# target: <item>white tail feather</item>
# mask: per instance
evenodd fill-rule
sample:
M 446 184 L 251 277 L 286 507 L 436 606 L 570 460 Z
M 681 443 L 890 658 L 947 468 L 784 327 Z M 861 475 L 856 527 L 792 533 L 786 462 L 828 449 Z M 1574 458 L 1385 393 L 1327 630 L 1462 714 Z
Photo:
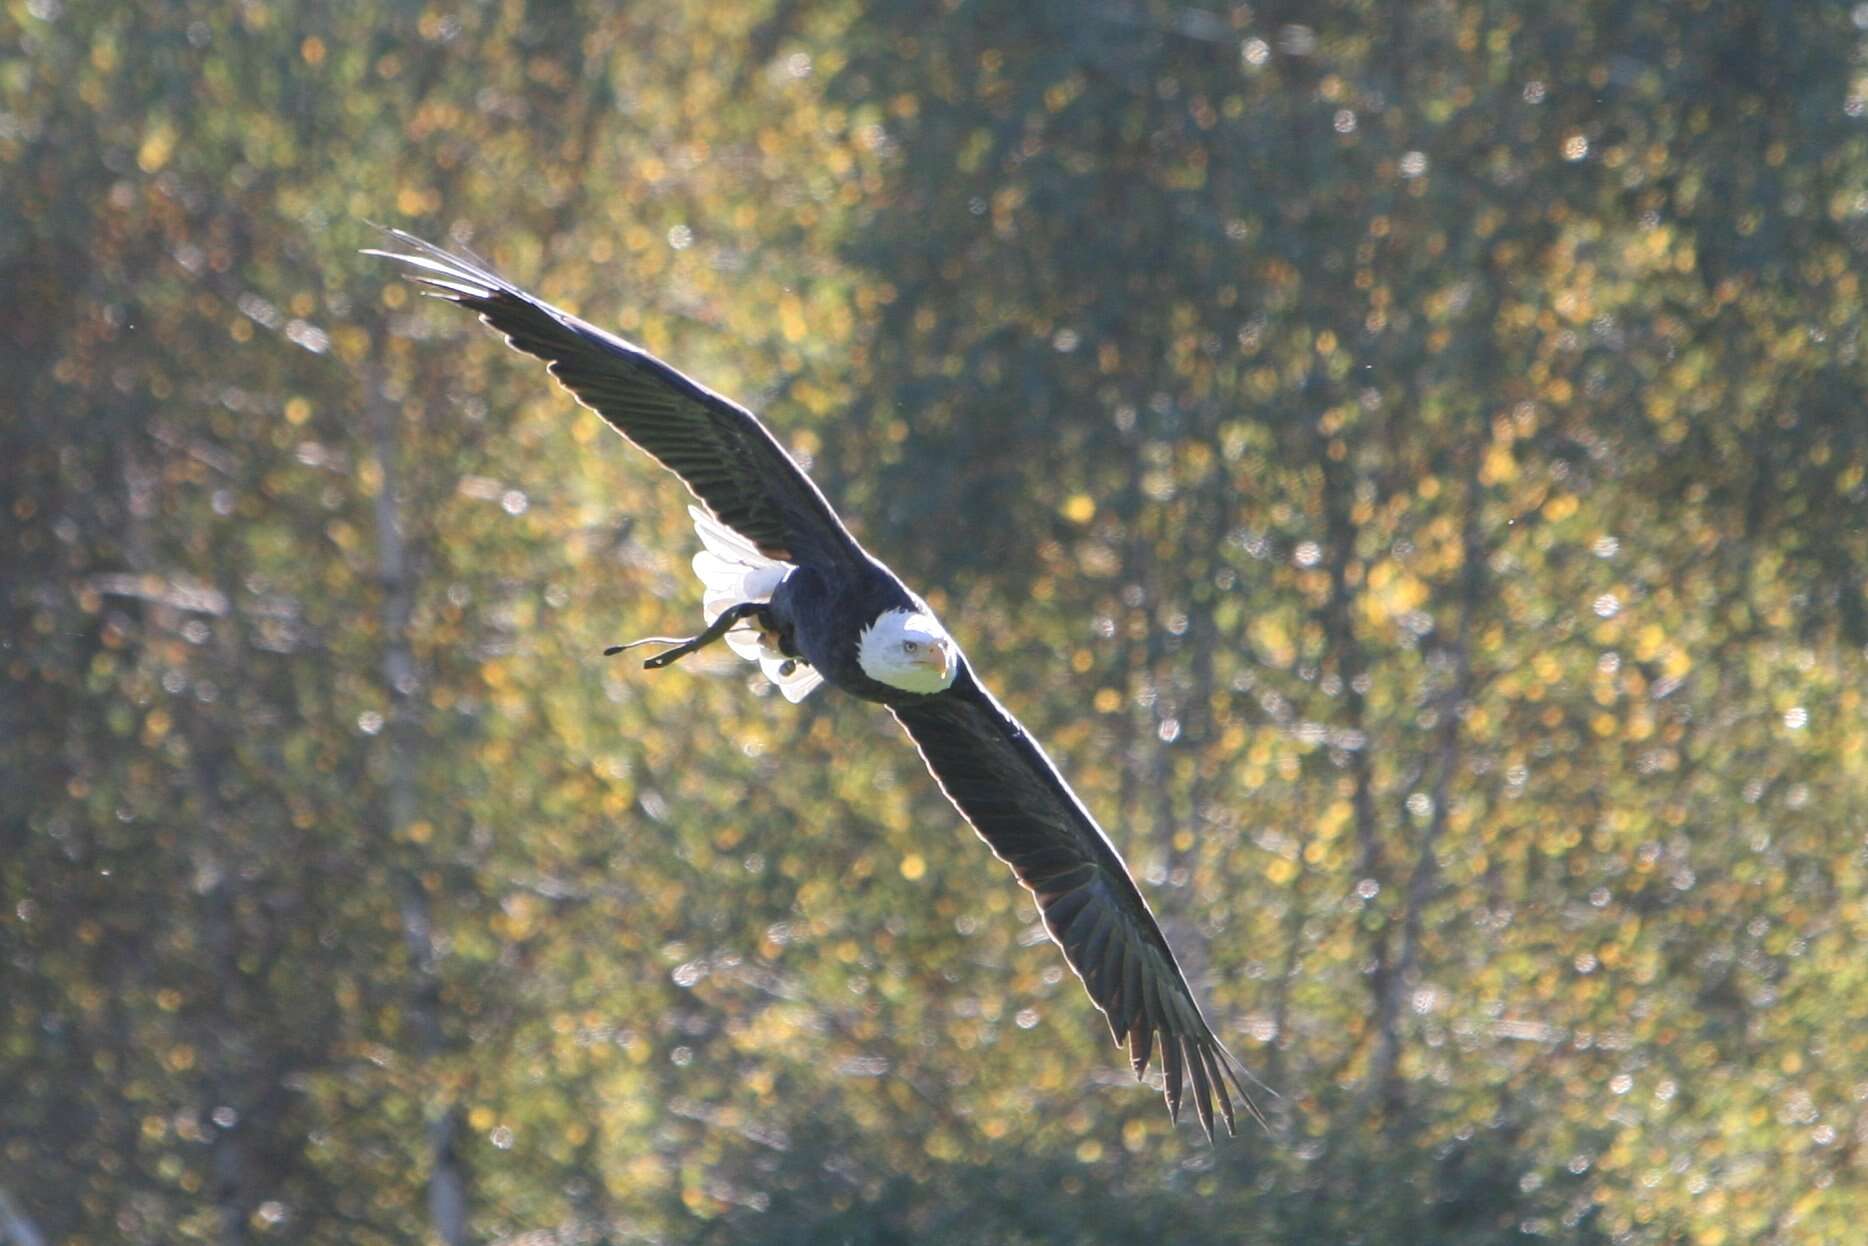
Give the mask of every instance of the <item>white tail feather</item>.
M 742 602 L 767 602 L 794 566 L 762 555 L 748 540 L 724 526 L 698 506 L 688 508 L 704 548 L 694 556 L 692 565 L 704 588 L 703 611 L 709 625 L 728 607 Z M 766 643 L 764 635 L 755 629 L 735 627 L 724 636 L 730 649 L 744 659 L 756 662 L 789 701 L 798 702 L 822 683 L 822 676 L 808 664 L 787 657 Z
M 772 563 L 762 566 L 753 566 L 729 561 L 707 549 L 694 555 L 693 566 L 705 589 L 704 610 L 706 621 L 710 623 L 728 607 L 743 602 L 769 600 L 789 569 L 785 564 Z
M 753 564 L 770 563 L 774 561 L 761 554 L 749 540 L 725 526 L 700 507 L 689 505 L 688 511 L 706 548 L 728 559 Z

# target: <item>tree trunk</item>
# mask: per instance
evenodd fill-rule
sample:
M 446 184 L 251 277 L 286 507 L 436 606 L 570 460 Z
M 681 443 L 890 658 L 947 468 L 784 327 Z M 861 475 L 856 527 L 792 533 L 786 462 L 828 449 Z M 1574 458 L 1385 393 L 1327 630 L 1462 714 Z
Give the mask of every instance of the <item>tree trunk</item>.
M 416 760 L 419 741 L 415 703 L 418 681 L 409 631 L 416 587 L 406 548 L 400 503 L 398 406 L 384 394 L 380 361 L 365 373 L 380 482 L 374 501 L 382 591 L 383 675 L 390 712 L 385 726 L 388 772 L 384 829 L 392 844 L 402 846 L 404 859 L 396 871 L 395 885 L 412 976 L 409 1009 L 422 1061 L 432 1067 L 444 1052 L 438 959 L 430 906 L 408 833 L 417 808 Z M 428 1200 L 435 1235 L 446 1246 L 466 1246 L 469 1195 L 467 1175 L 456 1145 L 461 1129 L 458 1108 L 450 1092 L 444 1092 L 429 1109 L 428 1142 L 430 1157 Z
M 0 1246 L 48 1246 L 48 1241 L 37 1225 L 5 1187 L 0 1187 Z
M 1383 1101 L 1385 1118 L 1391 1125 L 1402 1119 L 1401 1085 L 1398 1073 L 1401 1004 L 1416 975 L 1425 907 L 1430 902 L 1438 872 L 1437 846 L 1447 829 L 1453 778 L 1462 762 L 1462 719 L 1473 688 L 1471 641 L 1472 622 L 1485 590 L 1484 555 L 1478 529 L 1478 510 L 1480 503 L 1479 454 L 1471 453 L 1465 491 L 1458 614 L 1451 654 L 1452 680 L 1440 697 L 1429 822 L 1421 836 L 1405 899 L 1400 944 L 1379 1005 L 1378 1046 L 1372 1063 L 1369 1087 Z
M 230 740 L 218 716 L 236 703 L 241 685 L 237 621 L 230 607 L 215 625 L 216 684 L 227 690 L 225 701 L 208 705 L 189 695 L 175 698 L 176 718 L 188 744 L 187 777 L 199 815 L 190 848 L 203 939 L 218 980 L 219 1008 L 203 1022 L 196 1038 L 202 1050 L 214 1052 L 196 1086 L 202 1116 L 212 1128 L 210 1188 L 222 1246 L 245 1246 L 254 1177 L 248 1139 L 258 1122 L 239 1120 L 231 1127 L 213 1120 L 219 1108 L 231 1105 L 244 1116 L 250 1097 L 246 1084 L 253 1037 L 243 1031 L 252 1015 L 238 963 L 239 934 L 234 914 L 238 872 L 227 859 L 235 822 L 221 795 L 223 771 L 230 765 Z M 155 542 L 151 521 L 160 514 L 161 469 L 145 461 L 133 445 L 125 445 L 122 462 L 125 493 L 124 555 L 127 567 L 138 576 L 168 578 Z M 179 639 L 185 621 L 180 609 L 154 598 L 143 603 L 144 649 L 154 651 L 156 638 Z M 233 575 L 221 575 L 219 586 L 224 602 L 233 603 Z

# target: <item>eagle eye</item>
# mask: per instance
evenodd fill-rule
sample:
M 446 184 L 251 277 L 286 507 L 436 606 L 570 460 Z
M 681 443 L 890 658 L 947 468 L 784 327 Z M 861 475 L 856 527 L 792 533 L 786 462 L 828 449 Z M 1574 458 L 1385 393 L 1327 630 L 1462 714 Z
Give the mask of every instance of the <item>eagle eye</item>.
M 917 641 L 909 640 L 903 640 L 902 645 L 903 651 L 908 654 L 914 654 L 918 652 L 920 646 Z

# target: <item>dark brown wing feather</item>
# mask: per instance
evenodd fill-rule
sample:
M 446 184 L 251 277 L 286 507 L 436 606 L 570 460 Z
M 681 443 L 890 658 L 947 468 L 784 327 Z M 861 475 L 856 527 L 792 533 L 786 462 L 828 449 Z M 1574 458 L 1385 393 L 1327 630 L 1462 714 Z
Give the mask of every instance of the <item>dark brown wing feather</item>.
M 1126 1045 L 1137 1077 L 1146 1070 L 1158 1035 L 1169 1111 L 1178 1120 L 1185 1082 L 1191 1077 L 1197 1116 L 1211 1138 L 1215 1097 L 1230 1133 L 1235 1125 L 1230 1086 L 1261 1124 L 1265 1120 L 1243 1080 L 1250 1077 L 1210 1029 L 1162 932 L 1116 850 L 1029 734 L 975 679 L 965 660 L 951 689 L 893 710 L 946 795 L 1036 899 L 1048 930 L 1107 1021 L 1117 1045 Z
M 528 294 L 475 261 L 457 256 L 400 230 L 387 231 L 416 254 L 370 250 L 366 252 L 411 266 L 417 279 L 442 297 L 475 311 L 516 348 L 546 361 L 551 372 L 576 398 L 679 477 L 721 522 L 746 537 L 766 556 L 794 562 L 846 563 L 866 557 L 808 476 L 750 411 L 714 392 L 641 349 Z

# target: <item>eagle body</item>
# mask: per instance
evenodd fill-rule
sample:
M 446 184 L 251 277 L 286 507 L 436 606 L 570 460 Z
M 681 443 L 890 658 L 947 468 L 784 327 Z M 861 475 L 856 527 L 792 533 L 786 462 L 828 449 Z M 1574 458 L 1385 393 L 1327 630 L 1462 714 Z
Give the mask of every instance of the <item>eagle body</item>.
M 469 309 L 521 351 L 537 357 L 573 396 L 680 478 L 699 504 L 689 507 L 703 549 L 693 557 L 709 629 L 646 662 L 656 669 L 719 638 L 760 669 L 794 703 L 822 684 L 888 708 L 914 743 L 940 789 L 1035 899 L 1043 922 L 1141 1077 L 1159 1051 L 1166 1103 L 1176 1120 L 1189 1084 L 1197 1116 L 1211 1138 L 1216 1104 L 1229 1130 L 1234 1127 L 1233 1091 L 1262 1123 L 1243 1068 L 1212 1031 L 1144 897 L 1115 847 L 1032 736 L 991 694 L 928 605 L 853 537 L 812 481 L 754 414 L 637 347 L 540 300 L 473 260 L 391 229 L 403 252 L 370 251 L 408 266 L 431 293 Z
M 809 663 L 828 684 L 854 697 L 887 705 L 909 702 L 925 695 L 891 687 L 865 672 L 859 658 L 861 632 L 890 611 L 928 612 L 926 604 L 882 565 L 867 559 L 861 564 L 841 568 L 812 565 L 798 566 L 785 576 L 769 603 L 775 621 L 800 658 Z

